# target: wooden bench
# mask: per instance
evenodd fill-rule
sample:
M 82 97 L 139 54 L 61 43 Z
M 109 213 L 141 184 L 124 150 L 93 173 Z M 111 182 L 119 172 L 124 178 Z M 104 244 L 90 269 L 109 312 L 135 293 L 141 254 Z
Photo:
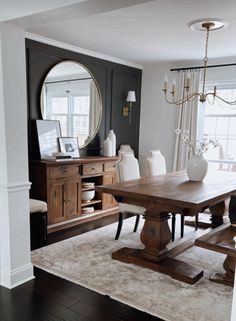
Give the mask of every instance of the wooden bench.
M 233 286 L 234 282 L 235 269 L 236 263 L 236 245 L 234 239 L 236 236 L 236 227 L 232 227 L 229 222 L 220 226 L 212 230 L 208 233 L 195 240 L 195 245 L 201 247 L 214 251 L 225 254 L 227 255 L 225 260 L 223 266 L 226 272 L 225 274 L 215 273 L 210 277 L 210 280 L 220 283 Z

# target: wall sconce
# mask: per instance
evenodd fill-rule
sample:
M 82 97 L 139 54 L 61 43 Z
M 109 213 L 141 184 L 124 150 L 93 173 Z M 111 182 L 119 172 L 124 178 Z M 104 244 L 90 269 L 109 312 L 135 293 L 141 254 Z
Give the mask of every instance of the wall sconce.
M 129 105 L 128 107 L 123 107 L 123 116 L 125 117 L 129 117 L 129 126 L 131 123 L 131 115 L 132 103 L 135 102 L 136 102 L 136 98 L 135 91 L 129 91 L 127 97 L 126 101 L 130 104 Z

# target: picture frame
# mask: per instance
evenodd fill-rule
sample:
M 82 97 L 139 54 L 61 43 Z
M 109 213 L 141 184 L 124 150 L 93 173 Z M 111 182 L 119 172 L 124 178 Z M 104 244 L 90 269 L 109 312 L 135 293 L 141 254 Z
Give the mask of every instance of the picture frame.
M 55 153 L 59 152 L 59 149 L 58 138 L 61 137 L 61 132 L 60 121 L 58 120 L 36 120 L 36 124 L 38 139 L 40 155 L 41 159 L 45 159 L 49 156 L 52 156 L 54 152 Z
M 60 151 L 66 155 L 68 155 L 72 157 L 73 158 L 79 158 L 80 156 L 79 148 L 78 139 L 77 137 L 59 137 L 58 139 L 59 141 Z

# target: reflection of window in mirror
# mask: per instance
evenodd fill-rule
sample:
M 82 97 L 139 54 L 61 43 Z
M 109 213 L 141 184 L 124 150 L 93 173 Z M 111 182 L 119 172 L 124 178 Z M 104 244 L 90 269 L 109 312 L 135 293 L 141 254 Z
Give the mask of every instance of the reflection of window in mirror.
M 42 89 L 41 100 L 42 105 L 41 108 L 43 119 L 48 119 L 59 120 L 61 125 L 62 136 L 69 137 L 78 137 L 79 145 L 80 147 L 86 145 L 93 138 L 97 131 L 100 123 L 101 115 L 101 103 L 100 94 L 94 80 L 88 71 L 84 67 L 77 63 L 71 62 L 65 62 L 57 65 L 50 71 L 46 78 Z

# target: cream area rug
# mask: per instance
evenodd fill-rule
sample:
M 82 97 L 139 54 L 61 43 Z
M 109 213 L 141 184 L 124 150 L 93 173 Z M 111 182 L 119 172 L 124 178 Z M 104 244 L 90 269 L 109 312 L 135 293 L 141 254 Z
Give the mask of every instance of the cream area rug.
M 139 233 L 132 233 L 134 222 L 133 218 L 124 221 L 122 232 L 119 241 L 114 240 L 117 225 L 113 224 L 45 247 L 32 252 L 32 261 L 34 265 L 48 272 L 103 294 L 108 295 L 112 298 L 143 311 L 161 318 L 167 321 L 230 321 L 232 294 L 232 288 L 209 281 L 209 276 L 214 272 L 223 272 L 222 264 L 224 260 L 224 255 L 200 248 L 193 247 L 177 257 L 204 269 L 204 277 L 195 284 L 191 285 L 175 280 L 166 275 L 130 264 L 126 264 L 112 259 L 111 253 L 123 247 L 132 247 L 137 248 L 142 246 L 139 237 Z

